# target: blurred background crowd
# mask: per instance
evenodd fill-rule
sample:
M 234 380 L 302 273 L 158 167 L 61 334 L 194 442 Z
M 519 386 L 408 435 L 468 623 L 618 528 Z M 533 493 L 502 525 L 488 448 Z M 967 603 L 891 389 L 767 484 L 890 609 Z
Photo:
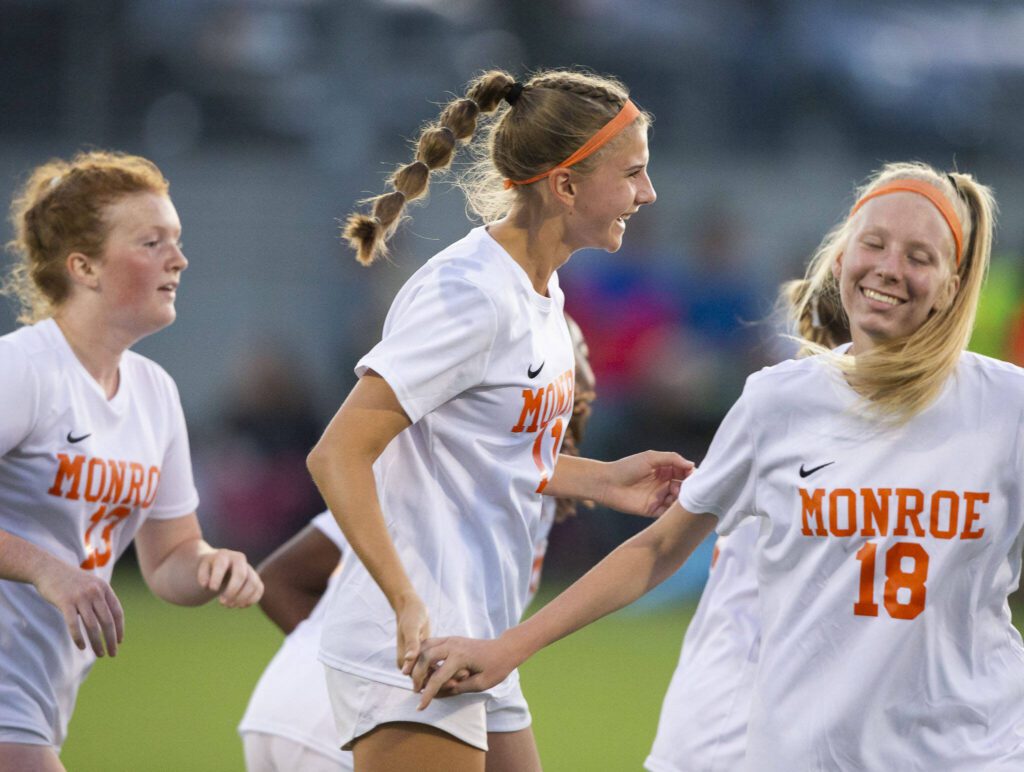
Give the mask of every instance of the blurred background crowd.
M 885 160 L 919 159 L 972 173 L 996 189 L 1002 210 L 996 257 L 973 348 L 1024 364 L 1021 255 L 1024 250 L 1024 4 L 1009 0 L 631 0 L 90 0 L 0 0 L 0 193 L 7 202 L 23 173 L 48 157 L 87 147 L 117 148 L 151 157 L 170 179 L 190 265 L 178 296 L 178 322 L 138 346 L 176 378 L 189 422 L 205 528 L 216 543 L 241 548 L 256 560 L 300 528 L 322 506 L 305 469 L 304 456 L 350 388 L 356 359 L 378 339 L 385 311 L 402 281 L 430 255 L 468 230 L 461 194 L 440 184 L 399 234 L 391 262 L 361 269 L 337 238 L 338 223 L 361 197 L 381 191 L 386 174 L 410 157 L 408 141 L 477 70 L 498 66 L 522 76 L 533 68 L 579 65 L 621 77 L 640 106 L 654 113 L 650 168 L 659 202 L 632 219 L 620 253 L 578 253 L 560 273 L 568 307 L 587 335 L 599 389 L 584 454 L 606 459 L 650 447 L 678 450 L 697 461 L 748 373 L 791 353 L 773 309 L 778 282 L 797 276 L 820 238 L 851 206 L 854 185 Z M 631 519 L 598 510 L 555 529 L 548 573 L 576 574 L 638 527 Z M 0 299 L 0 334 L 15 329 L 15 308 Z

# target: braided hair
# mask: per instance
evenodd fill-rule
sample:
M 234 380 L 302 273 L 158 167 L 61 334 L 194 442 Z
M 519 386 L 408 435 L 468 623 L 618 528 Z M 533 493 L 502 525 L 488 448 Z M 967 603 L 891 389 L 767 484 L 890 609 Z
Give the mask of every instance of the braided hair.
M 427 195 L 431 172 L 449 169 L 460 142 L 467 144 L 474 159 L 455 181 L 466 195 L 468 211 L 488 223 L 505 215 L 518 197 L 532 195 L 531 186 L 505 190 L 502 181 L 528 179 L 553 167 L 573 153 L 622 108 L 629 96 L 624 86 L 614 79 L 574 70 L 550 70 L 537 73 L 524 83 L 518 83 L 508 72 L 493 70 L 476 77 L 467 87 L 465 95 L 447 103 L 436 122 L 427 125 L 417 138 L 415 160 L 397 169 L 387 181 L 392 190 L 363 202 L 370 205 L 371 213 L 356 212 L 347 217 L 342 236 L 352 246 L 360 263 L 368 265 L 387 252 L 387 243 L 401 221 L 406 204 Z M 600 151 L 572 167 L 580 174 L 587 174 L 601 155 Z M 494 115 L 485 130 L 477 132 L 480 115 Z M 650 116 L 642 113 L 641 120 L 649 122 Z

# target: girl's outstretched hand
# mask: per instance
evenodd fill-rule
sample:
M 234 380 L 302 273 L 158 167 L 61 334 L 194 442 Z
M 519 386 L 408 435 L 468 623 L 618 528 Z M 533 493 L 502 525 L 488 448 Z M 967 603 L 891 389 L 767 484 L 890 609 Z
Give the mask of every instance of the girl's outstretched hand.
M 605 486 L 601 494 L 600 501 L 607 506 L 622 512 L 649 517 L 658 517 L 668 509 L 678 496 L 682 480 L 689 476 L 696 468 L 693 463 L 676 453 L 650 450 L 607 463 Z
M 426 709 L 434 697 L 445 697 L 470 692 L 479 692 L 492 687 L 504 680 L 518 664 L 509 648 L 497 640 L 484 640 L 456 637 L 428 639 L 421 646 L 418 659 L 411 671 L 415 691 L 421 694 L 420 710 Z

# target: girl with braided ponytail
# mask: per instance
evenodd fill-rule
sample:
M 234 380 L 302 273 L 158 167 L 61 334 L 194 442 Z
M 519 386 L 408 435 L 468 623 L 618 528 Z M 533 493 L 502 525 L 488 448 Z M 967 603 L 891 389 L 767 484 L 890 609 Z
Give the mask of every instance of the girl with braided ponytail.
M 965 351 L 991 253 L 995 205 L 991 192 L 966 173 L 942 174 L 923 164 L 888 164 L 862 187 L 848 216 L 825 237 L 803 280 L 782 288 L 809 355 L 754 373 L 719 429 L 700 468 L 683 483 L 678 500 L 658 521 L 621 546 L 547 607 L 494 640 L 432 639 L 425 642 L 412 674 L 427 706 L 435 695 L 463 695 L 498 682 L 533 652 L 633 600 L 672 574 L 713 528 L 726 535 L 756 517 L 759 524 L 753 549 L 757 599 L 755 624 L 744 624 L 745 634 L 760 638 L 749 692 L 749 716 L 728 717 L 724 704 L 745 702 L 744 686 L 729 680 L 723 704 L 695 719 L 737 729 L 741 735 L 703 744 L 703 754 L 679 758 L 662 740 L 647 762 L 652 771 L 737 768 L 751 771 L 940 769 L 1015 770 L 1024 768 L 1024 645 L 1010 618 L 1007 596 L 1019 586 L 1024 522 L 1024 370 Z M 829 304 L 839 303 L 851 343 L 826 349 L 838 321 Z
M 656 517 L 669 505 L 691 465 L 676 454 L 650 451 L 607 464 L 559 454 L 574 404 L 574 362 L 556 270 L 581 248 L 619 249 L 628 219 L 656 196 L 647 172 L 649 117 L 634 105 L 621 83 L 578 71 L 548 71 L 520 83 L 498 70 L 481 75 L 420 134 L 415 159 L 392 175 L 391 191 L 372 200 L 370 213 L 350 216 L 344 233 L 366 265 L 383 253 L 407 203 L 426 193 L 431 172 L 447 168 L 460 144 L 468 144 L 476 160 L 460 181 L 472 210 L 485 223 L 428 261 L 399 292 L 386 319 L 382 341 L 357 364 L 358 382 L 308 458 L 311 473 L 358 559 L 345 562 L 341 581 L 346 591 L 335 595 L 328 611 L 319 657 L 327 667 L 328 687 L 343 742 L 354 750 L 356 769 L 475 770 L 540 770 L 528 710 L 515 673 L 480 695 L 469 695 L 420 710 L 408 676 L 423 640 L 433 633 L 494 637 L 519 620 L 527 597 L 544 495 L 593 501 L 630 513 Z

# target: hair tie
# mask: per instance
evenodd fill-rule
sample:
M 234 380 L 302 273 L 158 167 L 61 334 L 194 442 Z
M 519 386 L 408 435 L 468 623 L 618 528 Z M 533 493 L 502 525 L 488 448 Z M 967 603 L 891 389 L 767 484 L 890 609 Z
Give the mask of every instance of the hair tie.
M 507 93 L 504 97 L 505 101 L 511 106 L 514 106 L 519 99 L 525 87 L 524 83 L 514 82 Z

